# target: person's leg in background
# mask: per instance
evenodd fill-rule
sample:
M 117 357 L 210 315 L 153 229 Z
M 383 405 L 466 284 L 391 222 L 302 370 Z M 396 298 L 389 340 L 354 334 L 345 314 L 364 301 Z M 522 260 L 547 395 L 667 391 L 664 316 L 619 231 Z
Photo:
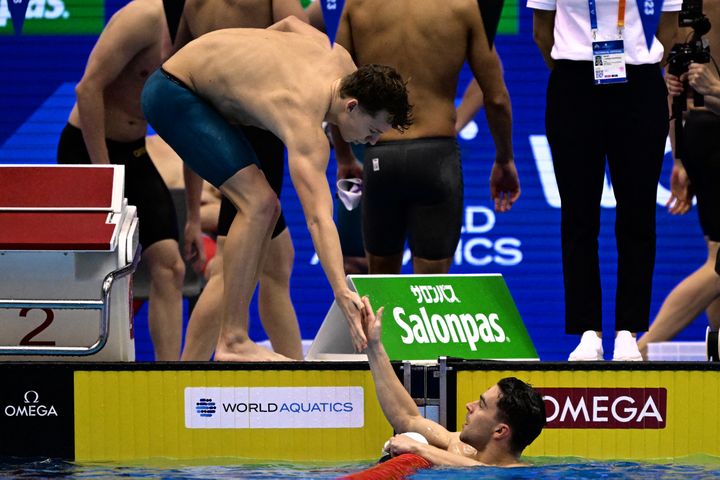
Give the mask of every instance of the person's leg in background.
M 365 255 L 364 245 L 362 231 L 362 206 L 359 205 L 351 211 L 347 210 L 340 200 L 335 199 L 334 203 L 335 221 L 340 239 L 341 247 L 343 253 L 344 269 L 346 274 L 367 274 L 369 270 L 368 261 Z
M 669 112 L 666 99 L 667 91 L 658 66 L 654 65 L 629 66 L 628 67 L 628 82 L 615 86 L 613 94 L 605 97 L 607 107 L 605 120 L 608 127 L 608 163 L 614 193 L 617 200 L 615 229 L 618 257 L 615 328 L 617 333 L 613 360 L 637 361 L 642 359 L 634 338 L 637 333 L 647 331 L 649 322 L 653 271 L 655 262 L 656 235 L 657 187 L 661 172 L 668 129 Z
M 154 348 L 156 360 L 179 360 L 181 351 L 183 306 L 182 291 L 185 274 L 185 265 L 180 254 L 178 240 L 179 236 L 176 213 L 172 197 L 162 178 L 147 153 L 139 155 L 137 151 L 126 163 L 126 194 L 128 201 L 137 205 L 140 222 L 140 241 L 144 249 L 140 260 L 147 263 L 150 276 L 150 289 L 148 297 L 148 325 Z
M 146 250 L 142 252 L 142 261 L 147 262 L 150 275 L 150 292 L 148 300 L 148 325 L 154 348 L 155 360 L 165 361 L 170 360 L 176 361 L 180 358 L 182 331 L 182 289 L 185 272 L 185 265 L 180 256 L 177 241 L 165 239 L 154 243 Z
M 715 269 L 720 242 L 720 191 L 717 187 L 717 183 L 720 179 L 720 117 L 708 111 L 692 110 L 687 115 L 684 129 L 685 145 L 683 164 L 687 172 L 693 191 L 697 197 L 698 216 L 708 249 L 708 256 L 702 265 L 673 289 L 663 303 L 648 332 L 639 339 L 638 346 L 646 359 L 648 343 L 668 341 L 688 325 L 705 309 L 711 329 L 715 332 L 720 326 L 720 277 Z
M 445 274 L 449 272 L 460 237 L 463 219 L 464 188 L 459 148 L 454 138 L 433 138 L 407 142 L 407 167 L 413 164 L 424 165 L 414 169 L 409 175 L 411 184 L 415 185 L 414 198 L 408 211 L 409 243 L 413 256 L 413 273 L 418 274 Z
M 290 281 L 294 259 L 294 250 L 289 230 L 286 228 L 271 240 L 268 254 L 260 274 L 258 298 L 258 308 L 261 322 L 275 352 L 292 359 L 303 360 L 302 346 L 298 320 L 291 300 L 290 289 Z
M 343 255 L 344 270 L 347 275 L 358 274 L 367 274 L 369 271 L 368 260 L 365 253 L 362 229 L 362 204 L 360 204 L 352 210 L 348 210 L 336 194 L 334 200 L 334 218 L 337 228 Z M 365 149 L 365 144 L 350 144 L 354 157 L 359 160 L 362 165 L 364 159 Z
M 379 143 L 372 146 L 366 145 L 363 166 L 362 223 L 362 233 L 370 274 L 399 274 L 401 270 L 407 231 L 405 182 L 399 158 L 394 155 L 396 149 L 383 143 Z
M 207 361 L 211 359 L 214 352 L 218 337 L 220 328 L 224 290 L 223 285 L 223 256 L 225 236 L 218 236 L 215 256 L 208 265 L 207 282 L 200 295 L 190 316 L 185 334 L 185 340 L 181 360 L 186 361 Z
M 297 319 L 289 295 L 289 282 L 294 254 L 288 229 L 284 228 L 281 234 L 270 240 L 269 255 L 276 258 L 268 258 L 261 267 L 260 280 L 267 283 L 264 290 L 261 283 L 259 305 L 261 319 L 269 337 L 267 322 L 275 337 L 275 342 L 270 338 L 276 353 L 291 358 L 302 359 L 302 349 Z M 218 225 L 217 249 L 214 260 L 210 265 L 209 279 L 194 308 L 187 327 L 185 343 L 181 359 L 185 361 L 206 361 L 211 358 L 215 349 L 220 329 L 220 319 L 222 314 L 224 293 L 224 260 L 227 232 L 235 215 L 235 208 L 227 198 L 223 198 Z M 275 315 L 279 318 L 278 327 L 273 327 L 273 322 L 267 315 Z M 281 333 L 283 325 L 287 327 L 286 333 Z M 279 344 L 280 350 L 275 349 L 275 343 Z M 247 337 L 247 329 L 243 332 Z
M 712 330 L 717 330 L 720 320 L 720 278 L 714 269 L 719 243 L 708 241 L 708 256 L 706 261 L 703 265 L 677 285 L 673 289 L 664 301 L 648 332 L 642 336 L 638 342 L 638 346 L 643 356 L 647 359 L 648 344 L 652 342 L 660 342 L 669 340 L 686 327 L 706 309 Z
M 708 318 L 709 327 L 712 331 L 716 331 L 720 330 L 720 298 L 716 298 L 706 309 L 706 314 Z M 720 288 L 720 285 L 717 287 Z
M 143 138 L 133 142 L 106 141 L 112 163 L 125 166 L 125 193 L 128 203 L 137 207 L 140 224 L 140 243 L 143 248 L 141 261 L 146 264 L 150 273 L 150 285 L 148 323 L 156 360 L 169 361 L 179 360 L 182 337 L 182 287 L 186 268 L 179 253 L 177 219 L 170 193 L 148 155 Z M 59 142 L 57 159 L 59 164 L 91 164 L 80 129 L 68 123 L 63 131 Z
M 598 238 L 600 227 L 600 205 L 605 173 L 605 154 L 602 123 L 597 110 L 600 106 L 594 86 L 588 79 L 592 77 L 592 66 L 587 62 L 558 61 L 550 76 L 547 95 L 546 128 L 553 159 L 553 163 L 561 201 L 561 229 L 565 307 L 566 334 L 582 334 L 580 345 L 569 355 L 569 360 L 603 360 L 601 337 L 602 323 L 602 302 L 598 247 Z

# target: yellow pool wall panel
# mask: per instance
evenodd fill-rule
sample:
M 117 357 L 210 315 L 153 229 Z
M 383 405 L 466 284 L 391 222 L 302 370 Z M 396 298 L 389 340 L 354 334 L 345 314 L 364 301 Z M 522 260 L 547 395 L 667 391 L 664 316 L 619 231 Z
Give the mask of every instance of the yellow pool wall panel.
M 598 371 L 590 370 L 560 370 L 540 371 L 489 370 L 485 371 L 459 371 L 457 378 L 457 426 L 463 425 L 466 411 L 465 406 L 467 402 L 476 399 L 488 388 L 504 377 L 514 376 L 539 388 L 606 389 L 666 389 L 667 397 L 663 428 L 546 428 L 524 454 L 530 456 L 573 456 L 596 459 L 653 459 L 674 458 L 698 454 L 720 455 L 720 448 L 717 438 L 720 427 L 720 414 L 717 409 L 720 396 L 720 380 L 717 371 L 628 370 Z
M 75 460 L 80 461 L 118 461 L 145 458 L 167 457 L 183 459 L 221 457 L 236 457 L 256 460 L 313 461 L 358 461 L 378 458 L 379 447 L 393 433 L 376 400 L 371 374 L 365 370 L 288 370 L 234 371 L 228 370 L 152 371 L 75 371 Z M 363 387 L 364 425 L 357 428 L 185 428 L 185 389 L 189 387 Z

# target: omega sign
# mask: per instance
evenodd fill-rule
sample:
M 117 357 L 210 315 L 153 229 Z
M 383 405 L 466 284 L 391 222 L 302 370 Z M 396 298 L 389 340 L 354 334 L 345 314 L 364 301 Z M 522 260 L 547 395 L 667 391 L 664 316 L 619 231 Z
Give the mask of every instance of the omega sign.
M 40 402 L 40 398 L 38 392 L 34 390 L 27 390 L 23 397 L 23 403 L 18 405 L 9 404 L 4 407 L 4 414 L 8 417 L 47 417 L 52 416 L 57 417 L 58 415 L 54 405 L 45 405 Z
M 666 427 L 667 403 L 667 392 L 665 388 L 538 388 L 545 402 L 547 421 L 546 428 L 558 428 L 575 429 L 579 428 L 626 429 L 661 429 Z

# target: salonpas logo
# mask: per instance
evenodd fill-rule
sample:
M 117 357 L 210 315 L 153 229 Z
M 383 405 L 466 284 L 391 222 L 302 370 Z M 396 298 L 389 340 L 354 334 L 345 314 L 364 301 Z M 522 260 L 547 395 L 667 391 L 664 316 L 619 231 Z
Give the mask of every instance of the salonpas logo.
M 99 34 L 104 26 L 105 19 L 104 0 L 0 0 L 0 34 L 10 34 L 14 33 L 26 35 L 35 34 Z
M 433 360 L 441 356 L 452 356 L 471 359 L 537 359 L 537 355 L 502 276 L 497 274 L 478 275 L 437 275 L 351 276 L 350 280 L 360 295 L 368 295 L 375 308 L 385 306 L 386 318 L 382 325 L 382 341 L 391 360 Z
M 405 334 L 401 336 L 401 341 L 405 344 L 422 343 L 460 343 L 467 344 L 471 351 L 477 351 L 477 343 L 506 342 L 508 338 L 499 323 L 500 319 L 497 313 L 461 313 L 429 314 L 424 306 L 418 308 L 417 313 L 409 313 L 402 307 L 394 307 L 392 317 Z M 456 295 L 451 285 L 412 285 L 409 290 L 418 297 L 418 302 L 439 303 L 462 303 Z

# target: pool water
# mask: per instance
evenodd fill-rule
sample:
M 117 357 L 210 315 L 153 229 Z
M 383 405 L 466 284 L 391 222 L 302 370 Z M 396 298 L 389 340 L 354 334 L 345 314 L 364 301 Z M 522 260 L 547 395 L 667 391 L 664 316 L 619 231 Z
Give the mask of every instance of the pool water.
M 0 478 L 34 479 L 41 478 L 95 479 L 132 478 L 145 478 L 175 480 L 216 479 L 284 479 L 288 478 L 317 479 L 330 479 L 370 467 L 372 463 L 338 464 L 304 464 L 296 465 L 288 463 L 262 464 L 240 464 L 232 459 L 185 462 L 172 460 L 161 460 L 144 463 L 119 464 L 107 463 L 90 463 L 86 464 L 50 459 L 23 459 L 0 457 Z M 435 468 L 418 472 L 409 478 L 436 480 L 442 479 L 465 480 L 492 479 L 532 480 L 541 479 L 674 479 L 682 478 L 703 479 L 720 479 L 720 457 L 696 456 L 670 462 L 649 463 L 625 461 L 603 462 L 572 458 L 529 458 L 532 465 L 522 468 Z

